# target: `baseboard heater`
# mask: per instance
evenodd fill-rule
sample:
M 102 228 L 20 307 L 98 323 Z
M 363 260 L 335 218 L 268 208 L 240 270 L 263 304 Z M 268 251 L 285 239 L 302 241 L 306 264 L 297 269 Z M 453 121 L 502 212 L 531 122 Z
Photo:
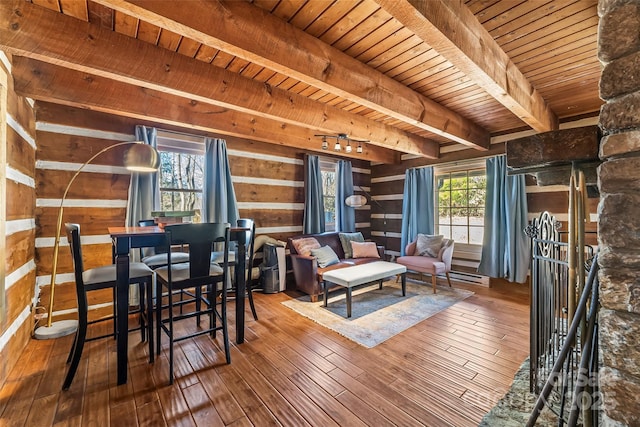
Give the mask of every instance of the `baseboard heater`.
M 490 279 L 488 276 L 472 273 L 456 271 L 451 271 L 449 274 L 452 281 L 456 281 L 464 283 L 473 285 L 477 285 L 485 287 L 490 287 Z

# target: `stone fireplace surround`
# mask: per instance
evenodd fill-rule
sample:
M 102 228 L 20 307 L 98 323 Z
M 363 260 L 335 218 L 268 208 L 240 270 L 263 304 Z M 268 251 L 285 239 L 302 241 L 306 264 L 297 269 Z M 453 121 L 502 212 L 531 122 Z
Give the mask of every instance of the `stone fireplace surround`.
M 603 422 L 604 426 L 640 426 L 640 289 L 640 0 L 599 0 L 598 13 L 600 17 L 598 36 L 598 55 L 603 67 L 600 83 L 600 96 L 606 102 L 601 109 L 600 124 L 604 137 L 601 142 L 599 156 L 603 161 L 598 171 L 598 185 L 600 193 L 598 232 L 600 256 L 600 340 L 601 368 L 599 372 L 599 382 L 604 404 Z

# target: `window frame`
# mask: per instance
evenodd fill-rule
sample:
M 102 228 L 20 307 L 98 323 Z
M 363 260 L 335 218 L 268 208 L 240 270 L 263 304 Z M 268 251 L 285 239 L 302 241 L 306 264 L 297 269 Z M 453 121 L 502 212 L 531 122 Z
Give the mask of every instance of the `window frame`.
M 440 219 L 440 206 L 439 199 L 440 191 L 438 187 L 438 179 L 444 175 L 449 175 L 449 177 L 458 173 L 465 173 L 467 178 L 467 184 L 465 190 L 469 191 L 469 183 L 468 179 L 471 172 L 480 171 L 484 173 L 486 183 L 486 162 L 484 158 L 466 162 L 458 162 L 450 164 L 446 164 L 434 167 L 434 226 L 434 230 L 436 234 L 442 234 L 440 227 L 442 225 Z M 467 248 L 474 251 L 482 248 L 482 243 L 470 243 L 471 230 L 474 229 L 482 228 L 483 234 L 485 229 L 484 218 L 481 226 L 470 224 L 470 217 L 467 211 L 466 232 L 468 241 L 464 242 L 460 241 L 456 241 L 456 247 L 460 249 Z M 451 227 L 448 235 L 453 236 L 453 222 L 450 218 L 449 226 Z M 467 193 L 466 205 L 461 207 L 469 210 L 469 194 Z M 481 207 L 483 214 L 486 207 L 486 184 L 485 186 L 485 201 Z M 450 201 L 448 208 L 454 207 Z
M 322 187 L 323 197 L 323 202 L 325 218 L 325 231 L 335 231 L 336 227 L 335 221 L 336 207 L 336 198 L 335 194 L 337 189 L 336 186 L 336 167 L 337 161 L 328 159 L 320 159 L 320 170 L 321 170 L 323 189 Z M 327 195 L 325 191 L 324 184 L 324 175 L 322 175 L 326 173 L 333 174 L 334 182 L 334 195 Z M 327 209 L 328 205 L 333 207 L 333 222 L 327 221 L 327 213 L 332 211 Z M 334 201 L 330 204 L 326 203 L 328 198 Z
M 163 193 L 193 193 L 197 199 L 202 200 L 202 195 L 204 188 L 204 162 L 205 150 L 203 137 L 166 131 L 162 130 L 158 130 L 157 139 L 157 150 L 162 158 L 163 153 L 175 153 L 200 157 L 200 163 L 202 170 L 202 188 L 189 189 L 161 186 L 162 182 L 162 168 L 158 173 L 158 182 L 161 201 L 161 209 L 164 210 L 162 206 Z M 200 222 L 201 214 L 201 206 L 200 209 L 196 208 L 196 215 L 192 218 L 193 222 Z

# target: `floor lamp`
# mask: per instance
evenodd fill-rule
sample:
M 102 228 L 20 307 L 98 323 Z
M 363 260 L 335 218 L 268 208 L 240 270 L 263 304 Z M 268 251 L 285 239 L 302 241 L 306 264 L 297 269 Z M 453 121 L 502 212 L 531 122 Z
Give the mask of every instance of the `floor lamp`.
M 357 186 L 366 196 L 380 208 L 383 213 L 383 228 L 384 242 L 385 252 L 387 249 L 387 229 L 386 212 L 380 203 L 372 197 L 370 193 L 369 193 L 361 187 Z M 345 205 L 356 208 L 363 206 L 367 204 L 367 197 L 360 195 L 354 195 L 348 196 L 345 200 Z
M 48 310 L 47 325 L 37 328 L 34 333 L 35 339 L 52 339 L 68 335 L 75 332 L 77 328 L 77 320 L 64 320 L 56 322 L 52 322 L 52 318 L 55 289 L 55 282 L 58 258 L 60 237 L 63 217 L 63 205 L 70 188 L 72 184 L 81 171 L 96 158 L 107 151 L 120 146 L 132 145 L 124 154 L 124 164 L 125 168 L 131 171 L 141 173 L 149 173 L 157 171 L 159 167 L 159 156 L 156 150 L 152 146 L 139 141 L 128 141 L 118 143 L 107 147 L 101 150 L 80 166 L 68 183 L 63 194 L 58 212 L 56 234 L 55 238 L 51 277 L 50 282 L 50 298 Z

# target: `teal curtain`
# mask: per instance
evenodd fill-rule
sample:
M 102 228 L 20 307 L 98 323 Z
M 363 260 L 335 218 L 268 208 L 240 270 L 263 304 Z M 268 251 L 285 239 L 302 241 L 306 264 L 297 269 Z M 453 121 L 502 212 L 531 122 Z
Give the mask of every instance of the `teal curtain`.
M 160 210 L 159 172 L 152 173 L 132 173 L 130 181 L 125 222 L 127 226 L 137 226 L 139 220 L 151 218 L 151 212 Z M 143 126 L 135 126 L 135 132 L 136 140 L 146 143 L 157 149 L 157 129 Z
M 303 233 L 310 234 L 321 233 L 325 231 L 324 204 L 323 199 L 322 180 L 319 157 L 312 155 L 306 155 L 304 167 L 305 175 L 305 198 L 303 224 Z
M 212 222 L 236 224 L 239 217 L 237 202 L 230 171 L 226 145 L 226 141 L 222 139 L 212 138 L 205 138 L 204 178 L 202 204 L 202 222 Z
M 340 160 L 336 164 L 336 193 L 335 204 L 336 220 L 335 218 L 336 231 L 349 232 L 355 232 L 355 209 L 346 205 L 345 199 L 353 194 L 353 186 L 352 165 L 350 161 Z
M 486 160 L 487 181 L 487 188 L 485 208 L 485 225 L 482 252 L 478 271 L 482 274 L 492 277 L 505 278 L 510 281 L 522 283 L 526 281 L 529 266 L 530 244 L 524 230 L 528 223 L 527 215 L 528 211 L 524 175 L 507 176 L 506 156 L 502 155 Z
M 412 242 L 419 233 L 426 234 L 433 234 L 434 228 L 434 182 L 433 167 L 424 167 L 422 168 L 414 168 L 406 170 L 405 177 L 402 212 L 401 243 L 401 255 L 405 256 L 405 248 L 407 244 Z

